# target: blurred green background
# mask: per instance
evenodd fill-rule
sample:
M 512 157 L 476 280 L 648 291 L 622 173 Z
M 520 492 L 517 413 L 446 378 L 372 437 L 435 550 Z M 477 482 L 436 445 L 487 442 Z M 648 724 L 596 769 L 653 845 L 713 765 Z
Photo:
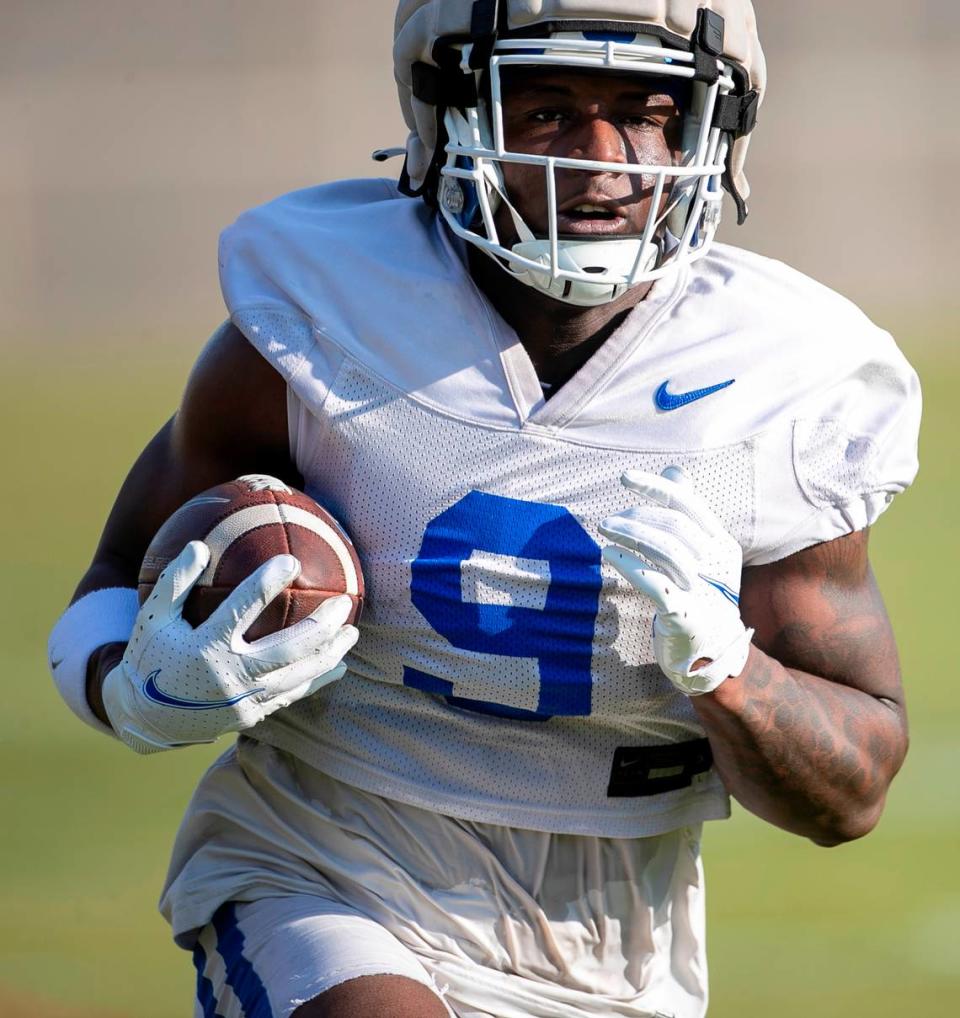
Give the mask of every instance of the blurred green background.
M 6 685 L 0 753 L 4 860 L 0 880 L 0 1015 L 41 1018 L 161 1018 L 189 1014 L 193 975 L 188 956 L 173 947 L 155 907 L 169 845 L 192 786 L 214 752 L 205 748 L 141 759 L 75 721 L 61 704 L 45 671 L 44 646 L 49 622 L 68 597 L 126 467 L 154 428 L 174 407 L 191 351 L 79 346 L 58 352 L 55 372 L 41 354 L 21 358 L 0 382 L 0 431 L 10 443 L 4 459 L 8 480 L 29 478 L 30 506 L 2 502 L 4 553 L 2 671 Z M 927 405 L 919 486 L 897 501 L 873 533 L 874 560 L 900 640 L 911 709 L 913 749 L 892 791 L 884 822 L 867 840 L 827 851 L 775 830 L 738 810 L 731 822 L 708 825 L 705 840 L 714 1017 L 731 1018 L 871 1015 L 875 1018 L 953 1015 L 960 984 L 960 852 L 960 744 L 950 605 L 957 571 L 955 446 L 960 356 L 917 334 L 908 345 L 925 381 Z
M 193 784 L 216 750 L 194 750 L 141 759 L 76 722 L 54 693 L 44 662 L 46 634 L 86 565 L 117 487 L 136 453 L 174 408 L 189 364 L 222 315 L 216 281 L 215 234 L 246 206 L 315 180 L 372 172 L 367 152 L 403 138 L 389 77 L 391 0 L 344 6 L 312 0 L 179 0 L 158 6 L 144 0 L 4 0 L 0 50 L 0 458 L 10 484 L 31 494 L 30 506 L 1 503 L 0 663 L 7 696 L 0 707 L 0 1017 L 10 1018 L 174 1018 L 191 1014 L 193 973 L 188 956 L 173 947 L 155 907 L 173 834 Z M 952 0 L 889 2 L 810 0 L 805 5 L 757 2 L 773 84 L 752 148 L 753 216 L 747 228 L 725 238 L 786 260 L 848 294 L 897 335 L 921 373 L 927 396 L 919 482 L 877 526 L 872 555 L 900 639 L 914 743 L 880 828 L 866 840 L 833 850 L 818 849 L 737 812 L 732 822 L 709 825 L 705 838 L 714 1018 L 953 1016 L 960 987 L 960 745 L 952 596 L 960 560 L 955 529 L 959 373 L 955 240 L 958 214 L 942 188 L 960 173 L 960 133 L 945 130 L 959 86 L 960 6 Z

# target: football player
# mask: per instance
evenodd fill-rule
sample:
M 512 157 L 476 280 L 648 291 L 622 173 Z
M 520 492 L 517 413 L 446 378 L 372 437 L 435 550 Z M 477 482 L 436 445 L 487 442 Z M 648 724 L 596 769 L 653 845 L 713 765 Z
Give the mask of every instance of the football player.
M 146 448 L 121 490 L 93 562 L 50 640 L 55 679 L 75 713 L 143 754 L 242 732 L 200 782 L 177 838 L 161 908 L 197 965 L 196 1014 L 207 1018 L 357 1016 L 703 1016 L 707 1003 L 701 825 L 728 816 L 730 795 L 763 820 L 828 847 L 870 832 L 907 748 L 907 727 L 894 637 L 868 561 L 868 529 L 915 476 L 919 397 L 916 377 L 891 340 L 841 297 L 779 263 L 714 242 L 724 189 L 746 217 L 745 155 L 765 86 L 765 68 L 750 0 L 402 0 L 396 20 L 395 69 L 410 134 L 401 181 L 347 180 L 298 192 L 247 213 L 223 234 L 219 265 L 229 319 L 198 358 L 178 412 Z M 155 529 L 184 501 L 210 485 L 253 471 L 298 484 L 342 519 L 363 557 L 369 604 L 358 636 L 340 599 L 327 602 L 306 627 L 252 645 L 241 639 L 245 621 L 297 575 L 297 561 L 280 556 L 240 585 L 209 623 L 191 629 L 179 612 L 209 553 L 195 541 L 171 564 L 142 610 L 134 592 L 140 559 Z

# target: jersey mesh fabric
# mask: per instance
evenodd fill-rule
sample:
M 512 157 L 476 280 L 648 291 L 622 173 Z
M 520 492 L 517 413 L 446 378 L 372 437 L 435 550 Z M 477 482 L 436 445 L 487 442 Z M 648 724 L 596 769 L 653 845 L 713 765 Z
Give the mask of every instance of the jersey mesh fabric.
M 817 420 L 813 421 L 798 421 L 795 427 L 796 459 L 797 474 L 803 481 L 805 490 L 812 503 L 819 506 L 841 505 L 853 502 L 862 495 L 864 487 L 879 486 L 878 479 L 873 476 L 873 464 L 877 451 L 876 443 L 870 436 L 850 434 L 843 427 L 841 422 L 834 420 Z
M 647 799 L 607 799 L 615 749 L 686 741 L 704 737 L 689 700 L 673 688 L 653 662 L 651 640 L 652 606 L 604 566 L 591 654 L 591 692 L 588 717 L 554 717 L 548 721 L 518 721 L 462 710 L 441 697 L 404 684 L 407 668 L 452 684 L 451 695 L 535 712 L 541 681 L 536 656 L 511 656 L 510 640 L 500 656 L 459 647 L 434 630 L 411 600 L 412 566 L 429 523 L 474 491 L 509 501 L 519 516 L 527 503 L 563 506 L 598 546 L 597 523 L 632 500 L 618 480 L 628 467 L 657 471 L 677 462 L 709 497 L 731 532 L 746 543 L 752 530 L 753 483 L 749 443 L 691 456 L 585 447 L 540 434 L 482 428 L 437 413 L 399 395 L 348 358 L 325 400 L 322 416 L 296 414 L 306 429 L 298 436 L 299 464 L 309 492 L 347 523 L 364 565 L 368 594 L 360 643 L 349 659 L 349 677 L 257 727 L 257 737 L 293 752 L 323 771 L 372 791 L 460 816 L 533 828 L 635 836 L 726 814 L 725 796 L 715 774 L 703 775 L 692 787 Z M 479 588 L 493 602 L 543 604 L 550 569 L 531 570 L 522 555 L 473 555 L 460 570 L 460 591 Z

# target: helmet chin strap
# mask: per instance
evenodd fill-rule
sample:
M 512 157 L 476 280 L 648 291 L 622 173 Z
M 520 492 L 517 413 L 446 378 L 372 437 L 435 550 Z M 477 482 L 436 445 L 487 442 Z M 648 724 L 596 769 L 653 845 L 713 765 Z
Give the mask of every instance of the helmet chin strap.
M 551 262 L 550 240 L 536 239 L 515 244 L 510 250 L 519 256 L 542 264 L 547 268 L 542 273 L 522 265 L 507 263 L 509 271 L 528 285 L 554 298 L 576 306 L 591 307 L 606 304 L 629 290 L 629 283 L 604 281 L 604 276 L 608 274 L 629 278 L 636 266 L 642 273 L 653 267 L 659 254 L 657 245 L 648 243 L 637 266 L 637 262 L 642 242 L 640 238 L 628 238 L 597 240 L 558 239 L 557 248 L 557 268 L 563 271 L 591 274 L 597 276 L 597 282 L 553 277 L 549 269 Z

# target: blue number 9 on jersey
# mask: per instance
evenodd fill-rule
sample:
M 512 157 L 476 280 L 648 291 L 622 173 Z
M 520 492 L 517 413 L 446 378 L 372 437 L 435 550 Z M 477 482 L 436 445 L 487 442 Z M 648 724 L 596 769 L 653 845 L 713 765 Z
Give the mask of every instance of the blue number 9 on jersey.
M 591 660 L 593 636 L 601 586 L 601 549 L 565 507 L 524 501 L 473 491 L 428 523 L 417 559 L 412 564 L 411 599 L 436 632 L 458 649 L 476 653 L 536 660 L 540 680 L 537 709 L 533 711 L 511 704 L 454 696 L 454 683 L 407 666 L 404 672 L 404 684 L 429 692 L 445 695 L 455 706 L 508 717 L 542 721 L 554 715 L 583 716 L 591 713 Z M 484 564 L 493 564 L 525 581 L 532 593 L 517 595 L 489 589 L 483 584 Z M 465 576 L 480 575 L 471 592 Z

